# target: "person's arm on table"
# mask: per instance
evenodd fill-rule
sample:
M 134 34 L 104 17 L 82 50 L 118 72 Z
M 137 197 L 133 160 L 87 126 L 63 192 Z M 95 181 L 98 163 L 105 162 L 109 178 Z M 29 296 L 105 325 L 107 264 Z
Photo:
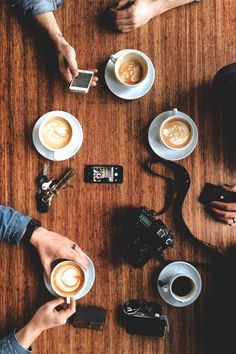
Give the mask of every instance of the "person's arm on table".
M 65 324 L 67 320 L 75 311 L 76 307 L 74 298 L 71 299 L 71 303 L 64 308 L 59 310 L 55 309 L 59 306 L 65 304 L 65 299 L 61 298 L 58 298 L 47 303 L 40 307 L 36 312 L 32 319 L 27 323 L 25 327 L 18 331 L 16 330 L 12 332 L 7 336 L 0 340 L 0 354 L 24 354 L 32 352 L 31 346 L 35 339 L 44 331 L 50 328 L 61 325 Z
M 73 297 L 70 304 L 66 305 L 66 309 L 57 310 L 56 307 L 65 304 L 65 299 L 61 298 L 58 298 L 47 303 L 42 306 L 38 309 L 33 317 L 27 325 L 18 332 L 15 335 L 18 342 L 22 347 L 26 349 L 30 347 L 34 340 L 44 331 L 50 328 L 61 325 L 65 324 L 68 318 L 75 313 L 76 307 L 75 300 Z
M 219 220 L 226 224 L 230 225 L 231 226 L 236 226 L 236 203 L 226 203 L 215 201 L 214 200 L 211 204 L 211 209 Z M 232 192 L 236 192 L 236 185 L 229 186 L 223 185 L 224 188 L 228 191 Z
M 29 242 L 37 249 L 43 266 L 48 277 L 50 273 L 50 265 L 53 260 L 63 258 L 73 260 L 81 264 L 85 269 L 87 264 L 85 254 L 76 243 L 68 238 L 52 231 L 47 230 L 40 226 L 33 231 L 29 238 Z M 6 240 L 14 244 L 19 245 L 21 241 L 24 241 L 28 230 L 31 225 L 32 218 L 23 214 L 22 214 L 10 207 L 0 205 L 0 240 Z
M 73 47 L 67 42 L 62 33 L 55 18 L 54 13 L 61 4 L 63 2 L 60 0 L 17 0 L 16 5 L 21 7 L 21 11 L 25 15 L 31 16 L 42 30 L 46 33 L 53 44 L 55 48 L 57 54 L 59 69 L 61 74 L 65 80 L 69 83 L 73 80 L 71 79 L 78 74 L 78 66 L 76 58 L 76 53 Z M 96 86 L 96 82 L 98 81 L 98 77 L 94 76 L 91 86 Z M 96 73 L 98 71 L 95 69 L 91 69 Z
M 115 17 L 115 24 L 118 30 L 124 33 L 129 32 L 140 27 L 150 21 L 154 17 L 158 16 L 167 11 L 179 6 L 187 4 L 193 2 L 200 2 L 200 0 L 132 0 L 134 1 L 126 0 L 120 0 L 115 8 L 112 8 L 111 11 Z

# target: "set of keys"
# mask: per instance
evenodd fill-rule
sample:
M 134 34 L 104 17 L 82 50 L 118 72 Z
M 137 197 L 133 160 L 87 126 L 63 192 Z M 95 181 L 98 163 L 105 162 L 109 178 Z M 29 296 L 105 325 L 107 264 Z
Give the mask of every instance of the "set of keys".
M 76 174 L 76 170 L 72 168 L 67 169 L 60 177 L 59 179 L 49 179 L 47 175 L 49 165 L 45 163 L 42 171 L 36 179 L 38 187 L 38 191 L 36 195 L 37 210 L 44 213 L 48 212 L 49 209 L 53 199 L 59 192 L 62 189 L 69 188 L 73 188 L 73 185 L 72 185 L 68 183 L 71 178 Z

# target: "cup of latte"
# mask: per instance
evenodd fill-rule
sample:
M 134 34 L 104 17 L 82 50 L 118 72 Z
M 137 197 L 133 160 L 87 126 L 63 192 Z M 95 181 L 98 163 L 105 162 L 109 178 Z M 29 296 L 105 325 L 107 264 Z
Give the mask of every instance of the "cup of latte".
M 186 115 L 181 114 L 175 107 L 172 112 L 172 116 L 165 119 L 162 123 L 160 127 L 160 138 L 163 144 L 168 148 L 172 150 L 182 150 L 188 147 L 192 143 L 193 137 L 193 126 L 191 118 Z
M 131 50 L 122 54 L 117 58 L 112 55 L 111 54 L 110 59 L 114 64 L 114 69 L 116 78 L 119 82 L 125 86 L 130 87 L 136 87 L 142 83 L 143 83 L 146 78 L 148 74 L 148 63 L 144 55 Z
M 77 262 L 68 260 L 62 260 L 54 267 L 51 273 L 50 278 L 50 282 L 51 286 L 54 291 L 58 296 L 66 298 L 66 302 L 69 303 L 71 297 L 76 296 L 82 289 L 85 283 L 85 273 L 83 269 Z
M 72 126 L 70 122 L 67 118 L 54 115 L 52 116 L 48 116 L 41 124 L 39 128 L 39 139 L 42 145 L 47 149 L 51 151 L 56 151 L 63 150 L 68 147 L 72 139 L 73 134 L 73 130 Z

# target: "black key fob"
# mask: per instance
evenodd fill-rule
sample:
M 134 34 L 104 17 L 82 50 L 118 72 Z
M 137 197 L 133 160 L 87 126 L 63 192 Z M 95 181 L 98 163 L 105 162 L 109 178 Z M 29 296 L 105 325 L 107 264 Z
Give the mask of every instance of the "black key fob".
M 38 211 L 42 213 L 45 213 L 49 211 L 49 204 L 44 202 L 42 199 L 44 195 L 44 194 L 39 192 L 39 193 L 36 194 L 36 206 Z

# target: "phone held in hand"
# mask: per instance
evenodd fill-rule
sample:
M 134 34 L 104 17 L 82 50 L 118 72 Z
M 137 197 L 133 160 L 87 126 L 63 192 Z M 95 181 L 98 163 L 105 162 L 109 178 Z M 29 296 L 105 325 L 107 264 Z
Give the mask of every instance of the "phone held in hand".
M 211 183 L 206 183 L 199 197 L 200 204 L 201 203 L 209 206 L 212 201 L 216 201 L 226 203 L 236 203 L 236 192 L 231 192 L 224 189 L 223 187 L 219 185 L 215 185 Z
M 84 171 L 84 178 L 85 182 L 90 183 L 113 183 L 118 184 L 123 182 L 123 167 L 119 165 L 86 165 Z
M 79 70 L 77 76 L 73 78 L 69 88 L 70 91 L 73 92 L 88 93 L 90 86 L 94 75 L 94 71 Z

